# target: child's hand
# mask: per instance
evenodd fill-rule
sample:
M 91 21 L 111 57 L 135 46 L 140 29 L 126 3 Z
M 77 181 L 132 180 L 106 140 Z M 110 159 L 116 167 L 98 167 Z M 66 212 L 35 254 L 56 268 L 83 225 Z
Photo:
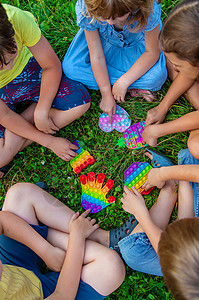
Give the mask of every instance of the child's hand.
M 167 112 L 166 112 L 163 110 L 162 110 L 160 105 L 158 105 L 158 106 L 151 109 L 147 112 L 147 117 L 145 123 L 146 128 L 149 125 L 154 124 L 158 124 L 163 122 L 165 118 Z
M 155 186 L 159 187 L 157 188 L 161 188 L 165 185 L 165 181 L 161 180 L 160 171 L 161 173 L 161 168 L 154 168 L 150 170 L 148 174 L 148 178 L 147 180 L 142 187 L 143 188 L 147 191 L 148 190 L 152 187 Z
M 157 145 L 157 140 L 158 136 L 156 132 L 157 132 L 157 130 L 158 124 L 156 125 L 150 125 L 144 128 L 144 130 L 142 134 L 143 142 L 144 143 L 145 143 L 151 146 L 152 147 L 156 147 Z
M 120 77 L 114 84 L 112 88 L 112 93 L 114 97 L 114 99 L 118 101 L 119 102 L 125 102 L 125 96 L 127 92 L 128 86 L 126 86 L 126 82 L 124 81 L 122 77 Z
M 146 207 L 144 199 L 142 195 L 133 187 L 131 192 L 125 185 L 124 187 L 124 192 L 121 201 L 123 204 L 123 209 L 127 212 L 135 215 L 135 216 L 138 220 L 142 217 L 143 211 L 147 211 L 148 213 L 148 209 Z
M 53 151 L 56 155 L 65 161 L 69 161 L 75 157 L 78 154 L 73 151 L 78 149 L 78 147 L 77 146 L 73 144 L 65 138 L 57 137 L 50 136 L 50 138 L 49 145 L 45 146 L 47 147 Z
M 37 129 L 43 132 L 51 134 L 55 134 L 59 129 L 54 123 L 52 119 L 50 117 L 46 112 L 44 113 L 42 112 L 36 107 L 34 114 L 34 122 Z
M 109 115 L 109 122 L 111 125 L 112 121 L 112 115 L 115 114 L 116 110 L 116 105 L 115 101 L 113 97 L 108 98 L 102 97 L 100 105 L 100 109 L 104 112 Z
M 96 220 L 86 216 L 89 214 L 90 210 L 88 209 L 80 215 L 79 216 L 79 212 L 76 212 L 71 218 L 69 226 L 69 230 L 70 234 L 74 233 L 74 232 L 78 234 L 81 237 L 88 238 L 95 230 L 99 228 L 99 225 L 94 223 L 96 223 Z

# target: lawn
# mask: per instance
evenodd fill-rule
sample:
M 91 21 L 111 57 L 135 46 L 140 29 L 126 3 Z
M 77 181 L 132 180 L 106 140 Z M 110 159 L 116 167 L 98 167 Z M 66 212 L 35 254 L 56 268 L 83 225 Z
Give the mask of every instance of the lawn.
M 124 171 L 133 161 L 148 161 L 144 154 L 144 149 L 131 151 L 127 148 L 120 149 L 117 145 L 117 141 L 123 135 L 115 131 L 108 133 L 102 132 L 98 126 L 98 121 L 101 111 L 99 107 L 100 97 L 100 93 L 91 90 L 92 104 L 90 110 L 81 118 L 77 120 L 60 131 L 59 135 L 65 137 L 71 141 L 79 140 L 84 149 L 87 149 L 94 156 L 96 160 L 95 164 L 84 170 L 83 174 L 88 174 L 89 170 L 98 173 L 102 172 L 106 175 L 106 179 L 112 179 L 116 182 L 110 194 L 116 197 L 117 201 L 100 212 L 96 216 L 98 222 L 103 228 L 110 229 L 122 225 L 128 217 L 127 213 L 123 211 L 120 199 L 122 195 L 124 183 Z M 80 201 L 81 195 L 81 189 L 78 175 L 73 172 L 69 163 L 62 160 L 49 150 L 34 144 L 24 150 L 18 159 L 14 161 L 11 169 L 3 179 L 0 184 L 0 201 L 2 202 L 9 187 L 18 182 L 24 181 L 35 183 L 38 181 L 44 181 L 49 185 L 51 194 L 52 194 L 76 211 L 83 211 Z M 11 4 L 30 11 L 35 15 L 37 19 L 43 34 L 49 41 L 61 60 L 62 60 L 67 49 L 78 29 L 76 24 L 75 9 L 75 0 L 15 0 L 3 2 Z M 173 299 L 166 287 L 162 278 L 148 275 L 136 272 L 127 267 L 127 275 L 125 280 L 121 287 L 107 299 L 137 299 L 135 300 L 144 299 L 150 300 L 157 299 Z M 147 112 L 152 107 L 157 106 L 166 93 L 171 82 L 168 79 L 161 91 L 156 93 L 156 100 L 152 103 L 148 103 L 141 98 L 136 98 L 126 97 L 126 102 L 121 105 L 129 114 L 133 123 L 145 120 Z M 157 150 L 165 154 L 177 163 L 177 155 L 180 149 L 186 148 L 188 133 L 186 132 L 159 138 L 158 143 Z M 173 120 L 193 110 L 190 105 L 183 96 L 171 108 L 165 120 L 167 121 Z M 180 1 L 178 0 L 162 0 L 162 18 L 164 19 L 172 8 Z M 155 188 L 152 193 L 145 197 L 147 205 L 150 208 L 156 199 L 159 191 Z

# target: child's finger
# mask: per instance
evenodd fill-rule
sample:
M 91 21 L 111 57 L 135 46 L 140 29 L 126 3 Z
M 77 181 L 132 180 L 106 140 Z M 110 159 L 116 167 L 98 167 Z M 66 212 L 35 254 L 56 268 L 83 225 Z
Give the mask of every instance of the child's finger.
M 71 222 L 72 221 L 76 220 L 79 216 L 79 212 L 77 212 L 73 214 L 71 218 Z
M 89 209 L 86 210 L 86 211 L 81 214 L 81 217 L 82 215 L 85 219 L 86 218 L 88 214 L 89 214 L 91 210 Z
M 96 223 L 96 219 L 92 219 L 91 222 L 92 226 L 93 225 Z
M 109 119 L 109 124 L 112 124 L 112 112 L 110 112 L 108 113 Z
M 139 191 L 134 187 L 132 187 L 132 192 L 136 195 L 140 195 Z

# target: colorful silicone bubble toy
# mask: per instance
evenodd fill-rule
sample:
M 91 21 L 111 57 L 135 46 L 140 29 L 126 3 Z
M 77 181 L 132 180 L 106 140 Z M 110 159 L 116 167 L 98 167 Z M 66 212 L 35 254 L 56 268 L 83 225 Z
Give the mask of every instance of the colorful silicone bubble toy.
M 139 122 L 132 125 L 124 132 L 123 137 L 124 142 L 127 147 L 131 149 L 139 149 L 148 145 L 143 143 L 142 133 L 144 129 L 145 123 L 144 121 L 141 122 Z
M 124 177 L 125 185 L 131 190 L 132 187 L 134 187 L 142 194 L 149 194 L 154 187 L 153 187 L 147 191 L 145 191 L 142 187 L 142 186 L 146 181 L 147 180 L 149 171 L 153 168 L 152 167 L 149 163 L 145 162 L 134 162 L 129 168 L 125 170 L 124 175 Z
M 85 210 L 90 209 L 92 213 L 96 213 L 100 211 L 107 206 L 116 201 L 115 197 L 111 196 L 107 197 L 106 199 L 106 195 L 114 185 L 114 181 L 110 179 L 107 182 L 103 188 L 102 187 L 105 177 L 106 176 L 102 173 L 98 174 L 96 181 L 95 180 L 95 173 L 93 172 L 89 172 L 88 175 L 88 180 L 86 175 L 82 175 L 81 174 L 80 179 L 82 190 L 81 202 L 83 207 Z
M 109 124 L 109 118 L 108 114 L 104 113 L 102 113 L 99 119 L 99 126 L 101 129 L 102 130 L 106 132 L 110 132 L 115 129 L 116 130 L 119 132 L 123 132 L 131 125 L 131 121 L 129 116 L 127 112 L 121 107 L 117 105 L 116 108 L 116 112 L 112 117 L 112 124 Z
M 79 154 L 71 160 L 70 163 L 71 167 L 72 167 L 74 172 L 77 174 L 79 174 L 82 170 L 83 169 L 87 167 L 88 165 L 92 165 L 95 161 L 94 157 L 90 155 L 90 154 L 87 150 L 83 150 L 79 145 L 79 144 L 78 140 L 73 143 L 80 148 L 77 150 L 75 152 Z

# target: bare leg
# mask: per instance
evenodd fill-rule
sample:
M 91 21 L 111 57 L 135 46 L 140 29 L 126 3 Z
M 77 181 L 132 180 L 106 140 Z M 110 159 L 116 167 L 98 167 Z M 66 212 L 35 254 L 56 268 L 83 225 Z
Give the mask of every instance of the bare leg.
M 34 185 L 27 183 L 20 183 L 12 187 L 8 192 L 4 203 L 3 210 L 12 212 L 19 216 L 28 222 L 37 225 L 39 220 L 46 225 L 51 227 L 49 230 L 48 240 L 55 246 L 65 250 L 67 249 L 68 234 L 64 233 L 69 231 L 69 221 L 74 211 L 71 210 L 55 198 Z M 85 253 L 84 264 L 81 277 L 83 281 L 89 284 L 101 294 L 105 296 L 109 294 L 119 287 L 123 281 L 125 276 L 125 268 L 122 261 L 116 252 L 97 243 L 92 241 L 87 241 Z
M 196 159 L 199 159 L 199 129 L 191 131 L 187 144 L 190 152 Z
M 0 138 L 0 167 L 2 167 L 8 164 L 18 152 L 22 150 L 26 147 L 32 143 L 32 141 L 25 139 L 24 138 L 13 133 L 7 129 L 5 129 L 5 131 L 4 138 Z M 33 103 L 21 114 L 22 117 L 28 121 L 33 124 L 33 120 L 34 110 L 36 105 L 37 104 Z M 2 178 L 4 174 L 3 172 L 0 172 L 0 178 Z
M 178 203 L 178 219 L 187 218 L 193 218 L 194 216 L 194 200 L 193 191 L 191 186 L 189 183 L 189 182 L 184 181 L 180 181 L 179 184 Z
M 52 108 L 50 111 L 50 116 L 57 127 L 62 128 L 69 124 L 75 120 L 80 117 L 89 109 L 90 105 L 90 103 L 86 103 L 86 104 L 81 105 L 73 108 L 69 110 L 64 111 Z
M 199 110 L 199 84 L 196 80 L 193 85 L 191 87 L 187 92 L 185 95 L 187 99 L 196 110 Z M 172 81 L 175 79 L 178 73 L 178 72 L 168 60 L 167 61 L 167 66 L 168 74 Z

